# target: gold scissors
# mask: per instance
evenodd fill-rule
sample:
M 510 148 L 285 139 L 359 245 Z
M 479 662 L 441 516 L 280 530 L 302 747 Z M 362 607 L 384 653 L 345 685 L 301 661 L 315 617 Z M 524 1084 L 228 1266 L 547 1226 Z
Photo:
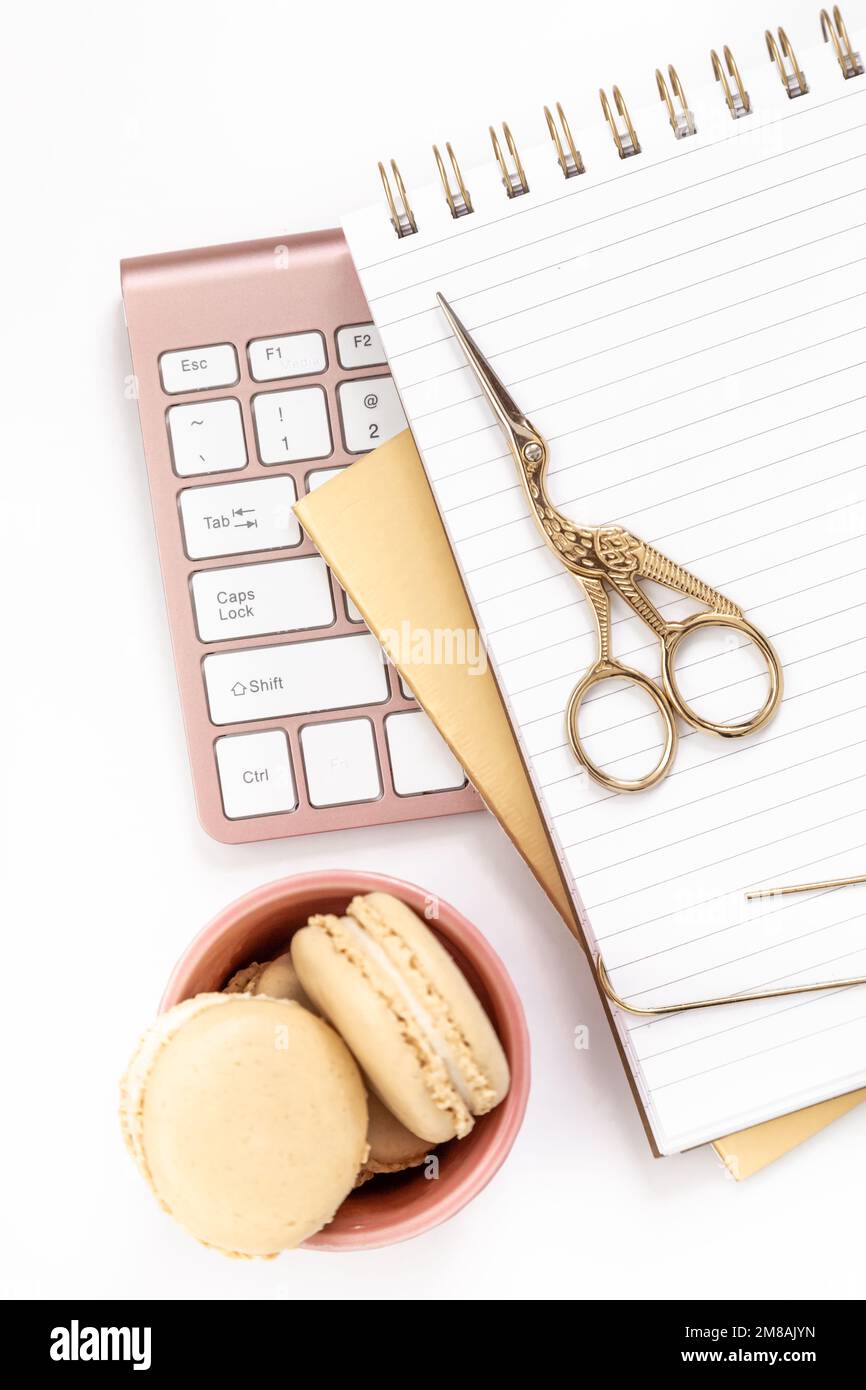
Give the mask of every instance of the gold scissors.
M 479 384 L 503 430 L 535 520 L 544 539 L 568 571 L 580 581 L 591 606 L 597 631 L 598 658 L 571 693 L 566 712 L 567 735 L 576 758 L 594 779 L 608 789 L 627 792 L 639 791 L 655 785 L 667 774 L 675 756 L 678 739 L 675 712 L 692 727 L 727 738 L 742 737 L 760 729 L 774 714 L 782 694 L 782 668 L 774 649 L 762 633 L 751 625 L 734 603 L 621 526 L 580 527 L 558 511 L 547 494 L 546 477 L 549 450 L 544 439 L 522 413 L 442 294 L 436 296 Z M 719 725 L 705 718 L 687 704 L 678 687 L 675 672 L 676 652 L 686 635 L 707 626 L 733 629 L 753 642 L 766 661 L 770 688 L 761 710 L 743 722 Z M 615 778 L 593 763 L 582 744 L 578 723 L 581 704 L 590 689 L 608 678 L 623 678 L 651 697 L 665 726 L 664 748 L 656 768 L 634 781 Z M 612 655 L 611 606 L 609 590 L 613 590 L 654 633 L 661 648 L 661 687 L 640 671 L 621 664 Z M 706 605 L 705 609 L 678 622 L 666 622 L 640 587 L 638 581 L 651 580 Z

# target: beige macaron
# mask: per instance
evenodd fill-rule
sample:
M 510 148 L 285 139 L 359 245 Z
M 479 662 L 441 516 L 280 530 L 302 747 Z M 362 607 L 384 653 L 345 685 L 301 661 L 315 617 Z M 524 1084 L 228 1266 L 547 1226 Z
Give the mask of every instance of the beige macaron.
M 424 922 L 405 904 L 388 894 L 378 892 L 351 900 L 345 916 L 316 916 L 293 936 L 290 953 L 303 989 L 323 1015 L 331 1021 L 355 1055 L 372 1089 L 407 1130 L 432 1144 L 467 1135 L 476 1116 L 485 1114 L 502 1100 L 509 1087 L 509 1066 L 495 1030 L 464 975 Z
M 279 999 L 290 999 L 310 1009 L 310 1002 L 303 990 L 293 965 L 290 952 L 286 951 L 274 959 L 264 963 L 255 962 L 236 972 L 224 987 L 224 993 L 243 993 L 268 996 Z
M 368 1097 L 368 1158 L 355 1183 L 360 1185 L 377 1175 L 395 1173 L 423 1163 L 430 1146 L 426 1141 L 411 1133 L 389 1112 L 376 1095 L 371 1093 Z M 291 953 L 287 951 L 269 962 L 252 964 L 236 972 L 224 988 L 225 993 L 243 993 L 291 999 L 312 1010 L 312 1006 L 301 985 L 291 959 Z
M 128 1147 L 161 1205 L 203 1243 L 235 1256 L 271 1256 L 298 1245 L 330 1221 L 349 1192 L 367 1156 L 367 1104 L 363 1080 L 348 1049 L 330 1026 L 294 1002 L 244 994 L 197 995 L 162 1014 L 141 1040 L 121 1087 L 121 1124 Z
M 368 1136 L 369 1154 L 355 1184 L 359 1186 L 375 1176 L 397 1173 L 424 1163 L 433 1146 L 408 1130 L 385 1106 L 374 1092 L 370 1091 L 368 1095 Z

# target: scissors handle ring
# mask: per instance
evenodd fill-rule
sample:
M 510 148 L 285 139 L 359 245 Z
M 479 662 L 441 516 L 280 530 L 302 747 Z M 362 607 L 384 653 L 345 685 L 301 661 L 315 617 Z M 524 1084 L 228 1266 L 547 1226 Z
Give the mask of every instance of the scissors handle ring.
M 695 614 L 679 623 L 669 624 L 662 638 L 662 678 L 665 690 L 673 707 L 686 722 L 694 728 L 728 738 L 741 737 L 752 733 L 764 726 L 775 712 L 782 695 L 783 680 L 781 663 L 773 647 L 761 632 L 740 616 L 709 611 Z M 675 670 L 676 653 L 683 639 L 699 627 L 727 627 L 744 635 L 759 649 L 766 663 L 769 679 L 769 690 L 763 706 L 747 720 L 738 723 L 718 724 L 701 716 L 687 704 L 677 685 Z
M 608 790 L 626 792 L 641 791 L 653 786 L 667 774 L 677 751 L 678 735 L 671 703 L 666 693 L 643 673 L 610 659 L 598 661 L 587 673 L 571 693 L 566 713 L 566 725 L 570 745 L 576 758 L 593 779 Z M 609 678 L 621 678 L 642 690 L 651 698 L 662 719 L 665 731 L 663 751 L 657 766 L 641 778 L 630 780 L 616 778 L 597 766 L 585 751 L 579 732 L 579 712 L 584 698 L 592 687 Z

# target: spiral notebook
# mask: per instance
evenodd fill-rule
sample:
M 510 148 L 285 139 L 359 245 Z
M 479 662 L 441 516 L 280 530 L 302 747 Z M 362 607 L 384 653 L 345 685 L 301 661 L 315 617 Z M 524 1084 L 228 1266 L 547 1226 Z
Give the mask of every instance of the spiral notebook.
M 659 72 L 659 105 L 628 110 L 628 94 L 611 91 L 595 125 L 572 134 L 564 108 L 547 113 L 554 140 L 530 150 L 521 131 L 498 130 L 496 163 L 460 174 L 450 148 L 440 157 L 443 182 L 415 191 L 390 170 L 390 201 L 346 220 L 347 237 L 551 837 L 574 896 L 591 950 L 604 956 L 615 991 L 640 1007 L 861 975 L 866 971 L 862 889 L 745 903 L 745 889 L 863 872 L 866 779 L 866 604 L 862 553 L 866 503 L 866 77 L 835 16 L 828 46 L 799 52 L 777 31 L 767 68 L 741 74 L 729 49 L 712 59 L 718 82 L 693 86 L 690 73 Z M 565 738 L 563 712 L 573 685 L 595 658 L 591 621 L 581 592 L 538 538 L 499 430 L 435 301 L 438 290 L 451 302 L 519 404 L 550 441 L 552 500 L 575 521 L 623 523 L 735 600 L 772 640 L 784 662 L 786 694 L 774 722 L 747 740 L 722 742 L 684 730 L 674 772 L 637 797 L 605 792 L 578 769 Z M 866 1084 L 866 988 L 855 988 L 647 1019 L 616 1011 L 616 1026 L 658 1148 L 671 1153 Z M 598 761 L 651 744 L 653 726 L 617 693 L 594 702 Z M 658 651 L 632 617 L 616 613 L 617 650 L 656 676 Z M 709 695 L 729 692 L 728 656 L 697 674 Z M 658 597 L 668 616 L 679 616 L 663 589 Z

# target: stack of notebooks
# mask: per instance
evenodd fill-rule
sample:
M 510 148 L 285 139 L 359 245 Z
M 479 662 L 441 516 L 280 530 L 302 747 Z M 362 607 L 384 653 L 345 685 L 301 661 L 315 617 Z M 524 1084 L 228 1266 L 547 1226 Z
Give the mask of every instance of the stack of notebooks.
M 449 163 L 450 201 L 439 184 L 407 193 L 391 173 L 392 203 L 346 219 L 345 231 L 412 429 L 298 504 L 302 522 L 595 963 L 603 955 L 615 992 L 642 1008 L 866 975 L 862 888 L 746 903 L 746 890 L 863 873 L 866 769 L 866 605 L 863 598 L 866 362 L 866 76 L 832 20 L 830 46 L 794 54 L 783 33 L 775 40 L 778 63 L 742 76 L 727 50 L 718 64 L 723 81 L 690 94 L 668 73 L 670 105 L 632 111 L 612 92 L 606 120 L 573 136 L 559 111 L 550 119 L 560 142 L 525 151 L 507 130 L 498 139 L 502 165 L 459 172 Z M 748 739 L 719 740 L 683 729 L 675 769 L 652 789 L 631 796 L 603 789 L 578 766 L 565 737 L 564 711 L 572 686 L 594 660 L 594 632 L 583 592 L 539 537 L 500 429 L 436 301 L 437 290 L 449 300 L 511 393 L 551 445 L 550 489 L 557 508 L 584 525 L 624 524 L 733 599 L 772 641 L 784 665 L 785 695 L 775 719 Z M 648 1017 L 610 1008 L 612 1024 L 653 1149 L 663 1155 L 712 1141 L 735 1176 L 745 1176 L 857 1103 L 866 1080 L 866 988 L 855 987 Z M 481 670 L 466 637 L 462 663 L 419 659 L 412 633 L 469 633 L 478 625 L 490 665 Z M 657 678 L 657 647 L 626 610 L 614 612 L 617 650 Z M 612 696 L 595 733 L 599 743 L 639 747 L 646 730 Z M 710 661 L 693 679 L 710 699 L 726 684 Z M 668 619 L 682 615 L 663 589 L 655 597 Z

